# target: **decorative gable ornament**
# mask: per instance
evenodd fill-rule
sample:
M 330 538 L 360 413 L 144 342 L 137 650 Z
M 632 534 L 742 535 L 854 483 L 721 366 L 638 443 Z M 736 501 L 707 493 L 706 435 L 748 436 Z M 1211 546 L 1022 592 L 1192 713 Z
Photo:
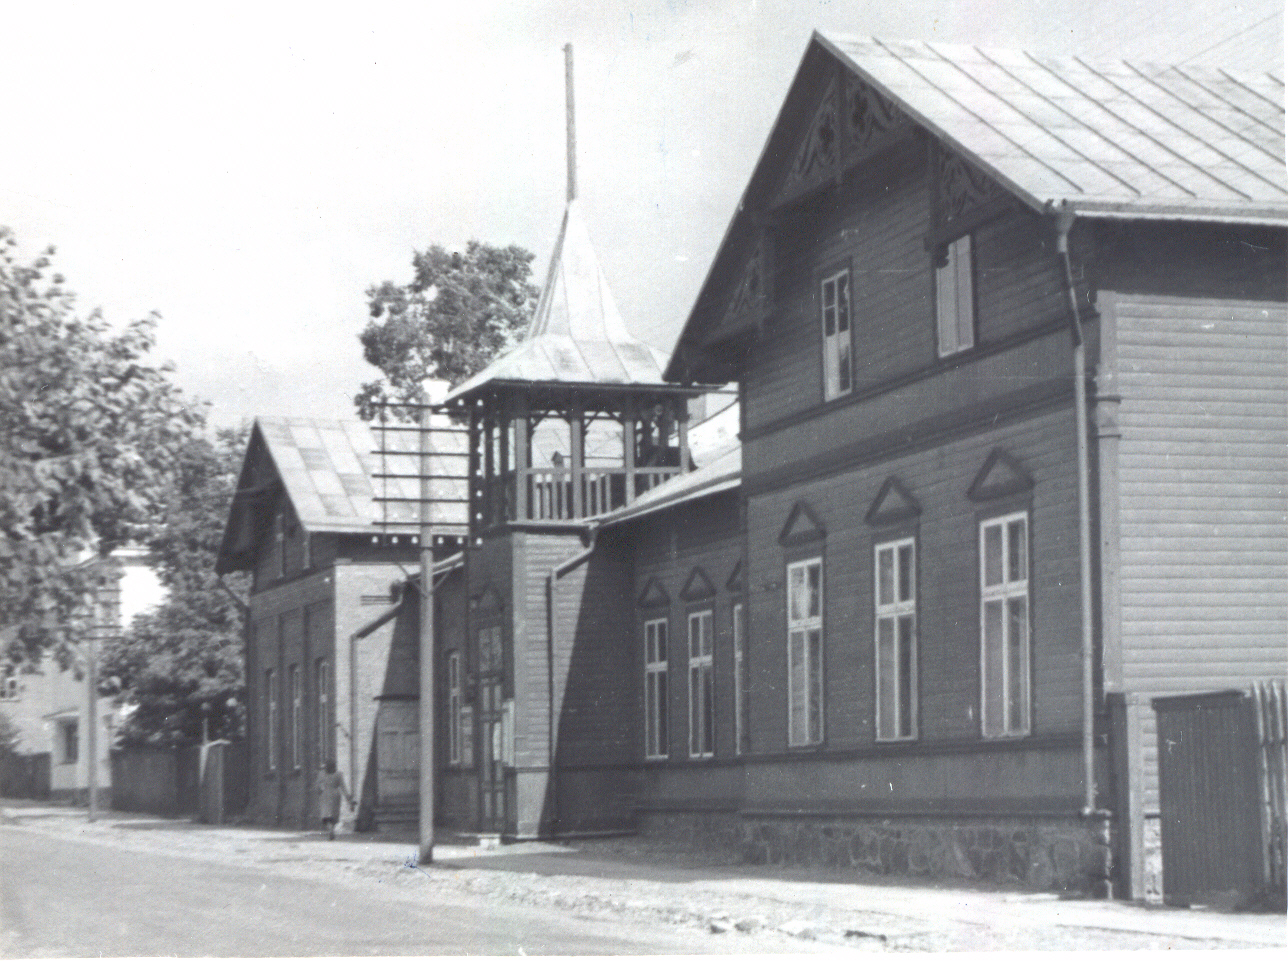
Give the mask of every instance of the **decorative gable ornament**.
M 886 526 L 907 521 L 919 516 L 921 512 L 921 505 L 896 477 L 890 476 L 885 481 L 874 498 L 865 516 L 865 522 L 872 527 Z
M 471 609 L 480 614 L 498 613 L 504 610 L 505 604 L 504 599 L 492 585 L 488 583 L 480 593 L 471 598 Z
M 980 502 L 1025 492 L 1033 488 L 1034 482 L 1032 477 L 1015 457 L 1001 448 L 995 448 L 990 453 L 969 487 L 967 495 L 971 501 Z
M 706 599 L 715 596 L 716 589 L 703 569 L 699 566 L 695 566 L 690 573 L 689 577 L 680 593 L 680 597 L 686 601 L 694 601 Z
M 725 585 L 726 589 L 733 593 L 742 593 L 745 587 L 742 559 L 740 559 L 735 565 L 728 578 Z
M 731 296 L 722 321 L 721 328 L 742 326 L 738 323 L 746 319 L 760 321 L 767 310 L 770 297 L 769 284 L 769 238 L 767 232 L 763 231 L 752 251 Z
M 1011 204 L 1012 196 L 991 177 L 976 168 L 957 153 L 948 149 L 935 141 L 931 146 L 933 177 L 933 197 L 931 235 L 936 246 L 967 232 L 989 219 L 1005 211 Z
M 810 506 L 805 501 L 797 501 L 791 510 L 778 538 L 780 545 L 786 547 L 813 542 L 826 537 L 826 529 Z
M 846 110 L 846 165 L 874 153 L 895 140 L 910 128 L 906 115 L 891 101 L 856 75 L 847 71 L 845 100 Z
M 841 135 L 838 113 L 837 94 L 837 81 L 835 76 L 826 88 L 804 140 L 800 145 L 789 169 L 781 193 L 782 200 L 794 197 L 840 173 L 840 157 Z
M 656 577 L 651 577 L 646 584 L 637 601 L 637 606 L 644 608 L 655 608 L 670 605 L 670 596 Z

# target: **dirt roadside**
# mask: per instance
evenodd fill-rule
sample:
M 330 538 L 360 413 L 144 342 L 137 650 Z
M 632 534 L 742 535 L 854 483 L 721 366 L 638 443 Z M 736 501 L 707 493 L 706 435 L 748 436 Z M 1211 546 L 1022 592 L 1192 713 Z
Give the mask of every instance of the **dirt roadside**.
M 1062 901 L 1052 896 L 984 887 L 965 888 L 839 875 L 835 872 L 753 868 L 716 856 L 699 857 L 634 838 L 580 842 L 574 845 L 531 843 L 487 848 L 449 836 L 436 846 L 433 865 L 417 866 L 415 839 L 349 834 L 329 843 L 318 834 L 250 827 L 210 827 L 185 821 L 107 812 L 91 825 L 84 810 L 2 802 L 0 822 L 28 831 L 55 832 L 108 845 L 260 866 L 265 870 L 356 885 L 384 885 L 391 895 L 416 898 L 435 891 L 510 901 L 605 920 L 620 919 L 682 928 L 702 939 L 730 939 L 724 949 L 775 952 L 846 948 L 860 951 L 1216 949 L 1281 947 L 1288 943 L 1288 929 L 1282 916 L 1188 911 L 1101 902 Z

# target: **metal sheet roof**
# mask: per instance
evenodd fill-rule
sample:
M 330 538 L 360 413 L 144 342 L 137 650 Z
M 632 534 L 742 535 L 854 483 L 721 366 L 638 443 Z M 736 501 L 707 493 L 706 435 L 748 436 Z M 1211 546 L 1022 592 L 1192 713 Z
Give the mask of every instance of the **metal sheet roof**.
M 419 436 L 415 431 L 402 430 L 385 432 L 381 443 L 379 428 L 359 421 L 294 418 L 257 418 L 255 425 L 263 439 L 301 526 L 307 531 L 365 532 L 413 530 L 419 523 L 419 504 L 407 502 L 381 502 L 376 497 L 419 498 L 419 480 L 379 477 L 383 474 L 417 475 L 420 469 Z M 432 490 L 435 498 L 463 499 L 467 496 L 466 465 L 463 457 L 434 457 L 430 470 L 437 475 L 455 475 L 460 479 L 434 480 Z M 436 525 L 464 529 L 468 507 L 462 503 L 435 503 L 433 518 Z M 434 434 L 435 448 L 446 452 L 465 452 L 469 445 L 462 434 Z
M 543 291 L 525 339 L 501 357 L 449 393 L 448 401 L 470 394 L 486 384 L 496 381 L 572 384 L 661 384 L 666 355 L 630 335 L 619 313 L 580 214 L 577 200 L 568 203 Z
M 945 139 L 1033 206 L 1066 204 L 1088 215 L 1284 222 L 1288 217 L 1288 176 L 1285 169 L 1284 84 L 1271 74 L 1236 76 L 1223 70 L 1194 66 L 1166 66 L 1074 57 L 1037 56 L 1022 52 L 920 42 L 895 42 L 818 33 L 815 38 L 861 76 L 878 86 L 919 122 Z

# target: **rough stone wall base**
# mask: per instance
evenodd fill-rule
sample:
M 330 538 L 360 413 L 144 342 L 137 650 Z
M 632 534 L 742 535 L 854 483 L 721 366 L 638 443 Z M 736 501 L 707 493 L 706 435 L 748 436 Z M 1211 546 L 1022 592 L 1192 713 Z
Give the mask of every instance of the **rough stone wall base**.
M 1039 890 L 1095 891 L 1106 876 L 1108 853 L 1092 828 L 1079 820 L 980 818 L 968 822 L 945 819 L 863 820 L 848 818 L 744 818 L 737 814 L 648 813 L 640 815 L 640 831 L 667 844 L 697 850 L 737 848 L 744 863 L 765 865 L 818 866 L 870 874 L 980 880 L 1016 884 Z

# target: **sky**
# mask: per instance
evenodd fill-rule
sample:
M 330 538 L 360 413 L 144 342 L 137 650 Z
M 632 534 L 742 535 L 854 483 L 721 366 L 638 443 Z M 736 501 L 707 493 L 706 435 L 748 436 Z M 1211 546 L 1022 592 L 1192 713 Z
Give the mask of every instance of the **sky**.
M 0 75 L 7 96 L 0 145 L 0 223 L 12 227 L 27 258 L 51 244 L 83 311 L 98 307 L 116 324 L 159 311 L 158 355 L 176 364 L 175 380 L 190 394 L 210 402 L 212 422 L 230 426 L 257 415 L 351 417 L 352 395 L 379 372 L 363 362 L 357 336 L 367 322 L 365 289 L 384 280 L 409 281 L 412 251 L 436 243 L 455 248 L 473 239 L 531 249 L 537 283 L 544 275 L 565 202 L 564 43 L 574 44 L 579 195 L 593 242 L 623 318 L 640 338 L 669 351 L 691 307 L 813 30 L 1168 63 L 1193 63 L 1284 76 L 1284 0 L 898 0 L 598 0 L 536 0 L 339 4 L 16 3 L 0 0 L 7 37 Z

